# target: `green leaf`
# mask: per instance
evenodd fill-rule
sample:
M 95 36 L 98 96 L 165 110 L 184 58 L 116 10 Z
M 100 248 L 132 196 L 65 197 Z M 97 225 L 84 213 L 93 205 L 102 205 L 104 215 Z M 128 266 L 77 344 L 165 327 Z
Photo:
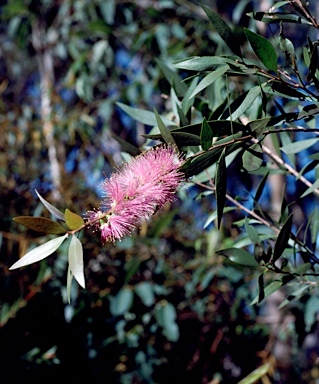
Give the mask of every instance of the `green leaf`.
M 266 363 L 256 369 L 248 375 L 243 379 L 238 382 L 238 384 L 254 384 L 257 382 L 264 376 L 273 369 L 271 365 L 272 364 Z
M 125 140 L 124 140 L 118 136 L 113 133 L 112 132 L 112 137 L 120 144 L 121 148 L 121 150 L 131 155 L 132 156 L 137 156 L 141 153 L 140 149 L 131 144 Z
M 81 287 L 85 288 L 84 268 L 83 255 L 83 249 L 81 241 L 74 235 L 72 235 L 71 241 L 68 252 L 68 260 L 70 268 L 70 270 L 72 274 Z
M 312 139 L 308 139 L 292 142 L 288 144 L 281 147 L 281 150 L 285 152 L 287 154 L 291 154 L 298 153 L 310 147 L 318 142 L 318 138 L 314 138 Z
M 155 309 L 155 315 L 158 325 L 163 328 L 162 334 L 169 340 L 174 342 L 178 340 L 179 336 L 179 329 L 176 323 L 176 311 L 174 306 L 170 303 L 165 300 L 163 300 L 156 304 Z
M 217 217 L 217 210 L 216 210 L 210 214 L 207 219 L 203 227 L 205 230 Z M 228 212 L 230 212 L 237 209 L 236 207 L 225 207 L 223 213 L 224 214 Z
M 237 56 L 241 57 L 241 49 L 236 36 L 227 24 L 218 14 L 214 12 L 206 6 L 200 4 L 200 5 L 208 17 L 209 20 L 214 27 L 216 31 L 224 41 L 227 45 Z
M 261 240 L 257 231 L 255 227 L 249 224 L 249 220 L 247 216 L 245 219 L 245 229 L 249 237 L 253 244 L 261 244 Z
M 278 23 L 283 22 L 312 25 L 308 20 L 301 16 L 289 13 L 277 12 L 273 13 L 259 12 L 250 12 L 252 13 L 247 13 L 248 16 L 253 18 L 253 19 L 267 23 Z
M 182 103 L 182 109 L 185 115 L 188 113 L 189 109 L 193 106 L 195 98 L 194 97 L 192 98 L 191 96 L 193 92 L 197 85 L 198 81 L 198 77 L 197 77 L 193 79 L 183 98 Z
M 277 65 L 278 59 L 277 54 L 274 48 L 270 42 L 265 38 L 253 32 L 246 28 L 244 28 L 245 34 L 253 50 L 264 66 L 273 71 L 277 73 Z
M 21 216 L 13 218 L 14 221 L 25 226 L 26 227 L 35 231 L 47 234 L 59 234 L 66 233 L 66 229 L 63 226 L 56 222 L 46 218 L 30 216 Z
M 290 214 L 286 221 L 282 227 L 278 235 L 274 248 L 273 258 L 272 261 L 275 262 L 282 254 L 286 248 L 288 244 L 288 242 L 290 238 L 291 233 L 292 223 L 293 214 Z
M 315 192 L 315 190 L 319 188 L 319 179 L 318 179 L 312 184 L 313 185 L 308 188 L 307 189 L 300 197 L 300 198 L 304 198 L 305 197 L 311 193 Z
M 48 202 L 41 196 L 37 190 L 35 190 L 36 193 L 38 197 L 43 204 L 49 211 L 52 215 L 59 219 L 63 221 L 65 221 L 65 219 L 63 213 L 56 208 Z
M 45 258 L 50 255 L 57 250 L 62 243 L 68 236 L 68 234 L 65 234 L 65 235 L 58 237 L 47 242 L 35 248 L 26 254 L 9 268 L 11 270 L 26 266 L 33 263 L 37 262 Z
M 244 266 L 255 267 L 259 267 L 259 263 L 258 263 L 253 255 L 242 249 L 236 248 L 228 248 L 226 249 L 220 250 L 216 252 L 219 255 L 225 256 L 226 257 L 233 262 Z
M 219 230 L 221 223 L 221 222 L 226 200 L 227 177 L 227 172 L 225 158 L 225 150 L 224 148 L 219 159 L 217 163 L 216 172 L 215 182 L 216 190 L 215 190 L 217 209 L 217 226 Z
M 235 120 L 243 114 L 253 103 L 260 94 L 261 90 L 260 86 L 254 86 L 249 90 L 244 99 L 237 109 L 233 112 L 231 116 L 232 120 Z
M 317 248 L 316 247 L 318 237 L 319 229 L 319 211 L 318 207 L 315 207 L 312 212 L 309 218 L 311 235 L 311 241 L 313 249 Z
M 206 118 L 204 118 L 202 124 L 200 138 L 201 145 L 203 150 L 206 151 L 212 146 L 213 133 L 208 123 L 207 122 Z
M 157 124 L 157 120 L 155 115 L 153 112 L 137 108 L 133 108 L 122 103 L 120 102 L 115 103 L 126 113 L 137 121 L 141 122 L 143 124 L 151 126 L 156 126 Z M 169 120 L 164 117 L 162 117 L 164 124 L 169 125 L 173 125 L 172 121 Z
M 278 95 L 283 97 L 295 100 L 302 100 L 300 101 L 306 100 L 306 98 L 305 94 L 298 91 L 297 90 L 286 83 L 284 83 L 281 81 L 276 81 L 276 80 L 269 84 L 263 85 L 263 89 L 266 93 Z M 289 116 L 293 117 L 294 116 L 298 117 L 298 113 L 294 114 L 295 113 L 288 113 L 290 114 L 285 114 L 285 117 L 289 117 L 289 119 L 286 118 L 287 121 L 292 121 Z
M 224 74 L 226 73 L 229 68 L 229 66 L 227 64 L 221 67 L 220 67 L 203 78 L 203 80 L 198 84 L 193 92 L 190 97 L 191 98 L 193 97 L 206 88 L 212 84 L 219 78 Z
M 280 34 L 279 41 L 279 45 L 280 49 L 284 52 L 287 62 L 293 69 L 296 65 L 296 58 L 295 49 L 293 43 L 288 39 L 283 36 L 283 34 Z
M 146 281 L 138 283 L 134 286 L 134 290 L 135 292 L 140 298 L 145 306 L 149 307 L 153 305 L 155 302 L 155 298 L 154 293 L 153 286 L 150 282 Z
M 204 153 L 204 154 L 197 156 L 194 158 L 189 158 L 183 165 L 180 169 L 183 173 L 184 172 L 186 177 L 190 177 L 199 173 L 217 161 L 220 156 L 222 149 L 221 148 L 217 148 L 215 149 Z
M 175 68 L 187 70 L 192 70 L 198 72 L 204 71 L 223 64 L 227 64 L 229 63 L 235 65 L 236 65 L 236 62 L 228 58 L 226 58 L 218 56 L 206 56 L 208 57 L 202 56 L 204 57 L 192 57 L 184 59 L 178 61 L 173 63 Z
M 269 122 L 271 118 L 269 117 L 265 118 L 260 119 L 251 121 L 247 124 L 247 126 L 251 131 L 256 133 L 258 137 L 263 134 L 263 133 L 267 127 Z
M 310 332 L 313 325 L 317 320 L 317 315 L 319 311 L 319 297 L 316 295 L 312 295 L 307 301 L 305 305 L 304 317 L 306 328 L 306 332 Z
M 264 273 L 263 273 L 259 275 L 258 280 L 258 304 L 262 302 L 265 297 L 264 286 Z
M 178 96 L 183 97 L 187 91 L 187 85 L 183 82 L 182 81 L 177 73 L 171 69 L 163 62 L 161 60 L 155 59 L 156 62 L 162 71 L 165 77 L 169 83 L 175 90 Z
M 252 145 L 244 152 L 242 159 L 243 159 L 243 168 L 248 172 L 250 172 L 258 170 L 261 166 L 263 162 L 263 152 L 260 143 L 256 143 Z
M 282 276 L 281 278 L 273 281 L 265 287 L 264 292 L 264 298 L 266 298 L 279 289 L 293 280 L 299 275 L 303 275 L 306 272 L 312 267 L 312 263 L 306 263 L 301 265 L 292 272 L 292 274 Z M 258 298 L 259 300 L 259 295 L 252 300 L 251 305 L 253 305 L 259 303 Z
M 123 315 L 129 311 L 133 303 L 133 291 L 128 287 L 122 287 L 121 289 L 115 297 L 114 296 L 110 296 L 110 311 L 113 316 L 118 316 Z
M 256 192 L 254 199 L 255 202 L 258 202 L 261 196 L 263 191 L 266 184 L 267 179 L 269 174 L 269 170 L 268 172 L 266 172 L 258 186 Z
M 80 228 L 84 223 L 84 221 L 82 217 L 72 212 L 68 209 L 66 209 L 65 212 L 65 217 L 66 223 L 69 229 L 72 230 L 76 230 Z
M 170 131 L 165 125 L 162 120 L 155 107 L 154 108 L 154 113 L 156 117 L 157 124 L 164 141 L 168 144 L 176 145 L 176 143 Z
M 284 300 L 281 303 L 278 307 L 278 309 L 280 309 L 287 305 L 294 300 L 301 299 L 301 297 L 302 297 L 308 293 L 311 288 L 307 285 L 305 285 L 300 287 L 299 287 L 295 290 L 292 292 L 290 292 L 288 297 Z

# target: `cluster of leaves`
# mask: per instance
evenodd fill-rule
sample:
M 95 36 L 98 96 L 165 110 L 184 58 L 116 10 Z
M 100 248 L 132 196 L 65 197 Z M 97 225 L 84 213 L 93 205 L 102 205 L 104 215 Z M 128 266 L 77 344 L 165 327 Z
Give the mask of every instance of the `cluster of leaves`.
M 174 344 L 171 355 L 163 353 L 169 359 L 180 348 L 187 332 L 181 336 L 183 322 L 179 312 L 180 308 L 189 308 L 190 317 L 195 315 L 207 325 L 218 311 L 222 322 L 236 319 L 242 304 L 240 297 L 219 298 L 225 276 L 235 286 L 248 271 L 258 277 L 258 295 L 250 298 L 249 288 L 245 292 L 246 300 L 258 305 L 273 292 L 297 280 L 304 283 L 298 290 L 293 287 L 282 306 L 316 288 L 318 220 L 318 209 L 314 209 L 304 228 L 297 228 L 293 201 L 286 190 L 277 217 L 273 217 L 263 203 L 273 175 L 292 176 L 307 187 L 294 197 L 298 202 L 318 192 L 318 183 L 309 181 L 304 175 L 318 173 L 319 158 L 314 153 L 299 170 L 298 153 L 315 148 L 318 142 L 315 125 L 318 112 L 319 86 L 317 44 L 309 38 L 301 53 L 285 35 L 285 25 L 292 23 L 317 30 L 318 25 L 303 1 L 281 1 L 267 13 L 250 13 L 251 20 L 261 21 L 277 26 L 278 34 L 272 42 L 258 34 L 254 26 L 242 30 L 240 39 L 220 16 L 205 6 L 201 6 L 213 27 L 210 35 L 203 32 L 208 24 L 197 23 L 193 36 L 195 43 L 180 46 L 167 44 L 167 23 L 161 21 L 153 31 L 146 30 L 133 41 L 137 51 L 145 44 L 146 49 L 157 47 L 158 67 L 148 64 L 149 76 L 158 81 L 160 68 L 165 78 L 163 89 L 170 102 L 166 107 L 168 113 L 159 113 L 136 108 L 139 80 L 125 91 L 118 108 L 141 124 L 148 147 L 158 140 L 176 145 L 185 155 L 187 160 L 182 169 L 188 179 L 187 189 L 196 184 L 196 195 L 204 201 L 215 195 L 216 206 L 207 218 L 205 228 L 216 222 L 216 229 L 201 235 L 191 245 L 193 251 L 201 241 L 200 252 L 208 256 L 173 264 L 171 257 L 179 255 L 184 239 L 178 244 L 179 248 L 165 260 L 154 260 L 151 254 L 145 264 L 143 258 L 132 258 L 131 252 L 141 253 L 130 239 L 118 246 L 125 253 L 124 278 L 119 280 L 115 269 L 119 266 L 118 255 L 111 261 L 105 261 L 110 280 L 116 276 L 113 289 L 106 288 L 88 305 L 80 295 L 78 301 L 84 313 L 90 305 L 97 308 L 104 304 L 108 309 L 117 333 L 104 335 L 103 348 L 116 342 L 122 346 L 119 357 L 132 357 L 116 366 L 119 374 L 135 364 L 140 378 L 149 382 L 154 379 L 153 367 L 165 365 L 157 358 L 163 342 L 168 351 Z M 96 162 L 99 172 L 104 159 L 113 157 L 102 146 L 91 115 L 103 116 L 107 130 L 111 112 L 110 106 L 117 97 L 112 92 L 121 75 L 114 69 L 113 55 L 117 41 L 124 39 L 131 49 L 130 32 L 144 27 L 133 22 L 119 28 L 112 28 L 116 14 L 133 20 L 140 9 L 135 5 L 115 11 L 115 2 L 83 2 L 73 15 L 75 19 L 60 16 L 60 30 L 66 32 L 67 50 L 58 43 L 56 52 L 66 53 L 72 65 L 64 81 L 76 90 L 76 107 L 64 104 L 60 99 L 55 105 L 57 110 L 54 135 L 58 138 L 62 132 L 67 147 L 79 141 L 102 153 L 101 161 Z M 66 251 L 66 238 L 71 237 L 68 252 L 67 297 L 70 301 L 72 276 L 84 287 L 84 269 L 82 245 L 77 235 L 86 226 L 81 217 L 66 209 L 64 215 L 38 194 L 42 203 L 59 222 L 39 217 L 17 217 L 15 221 L 41 233 L 61 235 L 32 250 L 13 266 L 17 268 L 43 259 L 57 250 Z M 28 34 L 24 20 L 31 21 L 43 12 L 31 9 L 32 18 L 27 18 L 31 7 L 14 7 L 10 1 L 6 11 L 16 12 L 9 24 L 23 44 L 22 33 Z M 253 193 L 232 194 L 233 186 L 239 183 L 244 172 L 260 182 Z M 173 16 L 174 32 L 169 38 L 182 42 L 187 33 L 187 21 Z M 271 373 L 271 366 L 268 362 L 241 382 L 247 384 Z M 118 139 L 123 150 L 132 154 L 139 153 L 131 139 L 121 133 Z M 82 241 L 90 254 L 90 263 L 101 255 L 85 235 Z M 76 188 L 69 192 L 69 185 L 62 185 L 62 191 L 68 203 L 80 194 Z M 213 40 L 218 50 L 231 49 L 228 55 L 209 56 L 208 48 Z M 82 20 L 92 34 L 88 41 L 80 39 L 83 29 L 77 20 Z M 138 18 L 146 25 L 155 14 L 159 18 L 160 10 L 148 10 L 147 18 Z M 149 249 L 160 243 L 158 235 L 164 232 L 155 226 L 153 243 L 149 243 Z M 228 332 L 219 323 L 217 329 L 230 337 L 240 334 L 237 328 Z M 155 90 L 149 80 L 141 98 L 147 98 Z M 165 228 L 173 217 L 167 214 L 159 225 Z M 135 373 L 122 374 L 123 382 L 135 379 Z M 143 317 L 134 306 L 140 299 L 143 307 Z M 94 355 L 101 346 L 93 342 L 89 347 Z M 247 331 L 242 340 L 260 331 L 256 328 Z M 22 126 L 31 110 L 27 109 L 19 121 Z M 220 307 L 208 310 L 208 302 L 221 303 Z M 226 230 L 236 228 L 238 236 L 234 239 Z M 176 49 L 175 61 L 172 65 L 167 58 Z M 308 310 L 308 326 L 313 320 L 314 310 Z M 231 303 L 232 316 L 222 308 Z M 312 136 L 303 140 L 296 139 L 300 133 Z M 197 365 L 194 352 L 188 360 L 192 364 Z M 182 295 L 178 299 L 171 292 L 180 290 Z M 184 58 L 195 51 L 202 56 Z M 212 342 L 218 339 L 218 332 L 214 329 Z M 152 275 L 141 273 L 145 265 Z M 185 21 L 185 29 L 178 29 L 178 24 Z M 184 279 L 178 276 L 182 265 Z M 213 293 L 209 291 L 214 282 L 216 289 Z M 212 378 L 214 372 L 207 372 L 207 378 Z M 100 80 L 110 75 L 110 82 Z M 249 369 L 257 364 L 251 359 Z M 88 286 L 99 286 L 90 280 Z M 67 31 L 74 29 L 71 39 Z M 201 49 L 194 49 L 199 40 Z M 165 282 L 156 282 L 161 275 Z M 81 204 L 78 213 L 86 209 Z M 149 133 L 145 126 L 154 127 Z M 105 94 L 111 95 L 105 102 Z M 23 146 L 23 138 L 17 144 Z
M 246 239 L 240 239 L 246 248 L 251 243 L 254 249 L 253 253 L 235 246 L 216 252 L 241 265 L 261 268 L 262 272 L 259 278 L 259 295 L 252 303 L 260 302 L 271 293 L 297 277 L 305 279 L 304 292 L 308 292 L 309 286 L 317 274 L 315 269 L 318 262 L 316 251 L 318 232 L 318 209 L 314 209 L 304 231 L 297 227 L 296 233 L 303 233 L 302 239 L 292 232 L 293 223 L 292 203 L 287 202 L 287 194 L 283 193 L 279 219 L 273 218 L 262 207 L 260 200 L 268 179 L 273 174 L 294 175 L 296 184 L 299 179 L 308 187 L 297 199 L 306 197 L 311 193 L 318 194 L 317 182 L 312 183 L 303 176 L 311 171 L 318 172 L 318 161 L 316 155 L 310 156 L 308 162 L 301 170 L 297 169 L 296 154 L 309 148 L 316 148 L 318 128 L 314 127 L 318 113 L 319 92 L 317 62 L 318 55 L 316 45 L 308 36 L 307 45 L 302 49 L 303 60 L 297 56 L 293 44 L 284 34 L 284 24 L 297 22 L 317 29 L 317 25 L 305 3 L 285 1 L 274 4 L 271 12 L 265 14 L 251 13 L 253 19 L 280 24 L 279 36 L 274 39 L 275 46 L 267 39 L 246 28 L 244 32 L 251 49 L 251 57 L 244 56 L 238 40 L 231 29 L 220 16 L 205 6 L 201 6 L 217 32 L 235 56 L 219 56 L 191 57 L 174 62 L 175 69 L 183 70 L 183 78 L 179 78 L 174 71 L 165 74 L 172 87 L 170 94 L 176 121 L 171 121 L 171 129 L 166 128 L 163 123 L 158 127 L 161 133 L 145 135 L 147 138 L 176 144 L 181 150 L 187 153 L 187 160 L 182 169 L 190 180 L 201 188 L 215 193 L 217 208 L 212 217 L 217 217 L 217 226 L 221 226 L 223 211 L 238 208 L 249 215 L 236 225 L 244 226 Z M 252 207 L 249 207 L 227 193 L 227 166 L 240 158 L 244 172 L 263 175 L 254 195 Z M 126 106 L 123 110 L 142 122 L 147 112 L 130 109 Z M 264 280 L 265 274 L 270 271 L 279 275 L 265 287 Z M 294 7 L 302 16 L 277 11 L 285 7 Z M 311 138 L 293 141 L 297 132 L 309 134 Z M 238 85 L 245 82 L 248 87 L 238 94 Z M 273 142 L 274 151 L 269 149 L 266 142 L 268 136 Z M 279 96 L 286 107 L 278 105 Z M 283 54 L 279 57 L 277 46 L 282 50 Z M 233 81 L 236 92 L 231 91 Z M 227 201 L 231 203 L 230 207 L 225 206 Z M 271 161 L 265 160 L 266 154 Z M 298 110 L 291 112 L 291 108 Z

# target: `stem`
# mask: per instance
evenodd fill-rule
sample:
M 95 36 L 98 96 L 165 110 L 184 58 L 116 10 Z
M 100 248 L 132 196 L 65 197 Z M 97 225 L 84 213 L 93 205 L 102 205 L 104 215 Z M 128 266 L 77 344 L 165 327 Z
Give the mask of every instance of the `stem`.
M 70 235 L 73 235 L 78 232 L 79 232 L 84 229 L 89 227 L 93 226 L 93 225 L 101 220 L 105 219 L 111 212 L 112 211 L 108 211 L 108 212 L 101 213 L 98 217 L 90 221 L 91 220 L 86 221 L 82 226 L 74 230 L 73 230 L 66 232 Z

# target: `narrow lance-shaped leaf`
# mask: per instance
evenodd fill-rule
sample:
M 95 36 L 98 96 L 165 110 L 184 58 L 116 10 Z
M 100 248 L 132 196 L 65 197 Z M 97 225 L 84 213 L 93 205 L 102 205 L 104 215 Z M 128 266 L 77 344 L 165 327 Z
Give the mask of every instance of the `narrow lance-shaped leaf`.
M 261 36 L 253 32 L 246 28 L 244 28 L 245 34 L 253 50 L 257 56 L 263 64 L 265 66 L 272 71 L 277 72 L 277 63 L 278 59 L 277 54 L 273 46 L 268 40 Z
M 292 222 L 293 214 L 290 214 L 286 221 L 282 227 L 278 235 L 274 248 L 273 260 L 271 261 L 275 262 L 282 254 L 287 246 L 290 237 L 292 225 Z
M 249 237 L 253 244 L 261 244 L 261 241 L 258 233 L 255 227 L 249 224 L 249 220 L 248 217 L 245 217 L 245 229 Z
M 304 263 L 306 264 L 302 264 L 294 271 L 295 272 L 288 275 L 285 275 L 278 279 L 273 281 L 264 288 L 264 298 L 266 298 L 279 289 L 293 280 L 299 275 L 301 275 L 305 273 L 311 268 L 312 264 L 310 263 Z M 251 303 L 251 305 L 258 304 L 259 304 L 259 295 L 255 297 Z
M 12 265 L 9 269 L 11 270 L 26 266 L 33 263 L 37 262 L 45 258 L 50 255 L 57 250 L 62 243 L 68 236 L 68 234 L 63 235 L 65 236 L 61 236 L 51 240 L 35 248 L 22 257 L 22 258 Z
M 225 147 L 217 163 L 216 172 L 215 182 L 216 186 L 215 194 L 216 196 L 217 210 L 217 227 L 220 228 L 221 221 L 225 204 L 226 199 L 227 177 L 226 169 L 225 152 Z
M 119 107 L 126 113 L 134 119 L 144 124 L 152 126 L 156 126 L 157 124 L 156 116 L 153 112 L 137 108 L 134 108 L 119 102 L 115 104 Z M 164 118 L 162 118 L 165 124 L 171 124 L 173 123 L 169 120 Z
M 204 118 L 202 124 L 200 136 L 200 140 L 201 144 L 203 150 L 206 151 L 212 146 L 213 133 L 211 128 L 207 122 L 206 118 Z
M 219 255 L 221 255 L 226 257 L 233 262 L 244 266 L 257 267 L 259 267 L 259 263 L 258 263 L 253 255 L 242 249 L 233 247 L 225 249 L 215 252 Z
M 224 20 L 217 14 L 211 10 L 211 9 L 204 5 L 200 5 L 206 14 L 208 16 L 209 20 L 214 27 L 217 32 L 220 36 L 225 42 L 228 46 L 237 56 L 241 57 L 241 51 L 240 46 L 238 42 L 238 38 L 236 36 Z
M 267 179 L 269 174 L 269 170 L 264 176 L 258 186 L 256 192 L 254 199 L 254 201 L 256 204 L 259 200 L 261 196 L 263 191 L 266 184 Z
M 265 297 L 264 286 L 264 273 L 262 273 L 258 278 L 258 304 L 262 302 Z
M 243 159 L 243 168 L 248 172 L 250 172 L 258 170 L 261 166 L 263 162 L 263 154 L 262 149 L 259 143 L 256 143 L 252 145 L 244 152 L 242 159 Z
M 174 139 L 171 133 L 167 127 L 166 127 L 157 111 L 154 106 L 154 111 L 156 118 L 158 127 L 162 136 L 164 140 L 167 144 L 171 144 L 175 145 L 176 144 Z
M 251 107 L 252 104 L 260 94 L 261 92 L 261 87 L 259 86 L 253 86 L 248 92 L 244 99 L 239 106 L 232 114 L 231 116 L 232 120 L 236 120 L 239 117 L 244 113 L 245 113 L 247 109 Z
M 318 237 L 319 229 L 319 211 L 317 207 L 315 207 L 310 217 L 310 223 L 311 241 L 313 249 L 317 248 L 316 247 Z
M 82 217 L 72 212 L 68 209 L 66 209 L 65 212 L 65 217 L 66 223 L 69 229 L 71 230 L 75 230 L 80 228 L 84 223 L 84 221 Z
M 66 233 L 66 229 L 58 223 L 49 219 L 41 217 L 27 216 L 21 216 L 13 218 L 14 221 L 25 226 L 26 227 L 35 231 L 47 234 L 59 234 Z
M 203 79 L 196 87 L 190 96 L 190 100 L 192 98 L 200 92 L 212 84 L 223 75 L 226 73 L 229 68 L 227 64 L 221 67 L 220 67 L 203 78 Z
M 74 235 L 72 235 L 71 242 L 69 248 L 68 254 L 68 258 L 70 269 L 74 277 L 77 281 L 81 287 L 85 288 L 84 268 L 83 257 L 83 250 L 81 241 Z
M 37 190 L 35 190 L 36 193 L 38 197 L 43 204 L 49 211 L 52 215 L 59 219 L 63 221 L 65 221 L 65 219 L 63 213 L 56 208 L 48 202 L 41 196 Z

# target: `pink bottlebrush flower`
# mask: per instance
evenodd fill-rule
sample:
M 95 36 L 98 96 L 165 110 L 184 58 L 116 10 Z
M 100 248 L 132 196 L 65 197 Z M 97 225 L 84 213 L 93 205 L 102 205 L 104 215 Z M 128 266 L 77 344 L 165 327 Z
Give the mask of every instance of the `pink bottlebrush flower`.
M 96 220 L 95 226 L 100 229 L 103 242 L 119 240 L 140 226 L 142 222 L 148 219 L 159 209 L 166 203 L 172 201 L 178 187 L 185 177 L 178 169 L 183 164 L 183 159 L 176 152 L 176 148 L 168 145 L 162 145 L 141 154 L 125 165 L 103 182 L 103 189 L 107 193 L 102 205 L 106 210 L 90 211 L 87 216 L 90 221 Z

